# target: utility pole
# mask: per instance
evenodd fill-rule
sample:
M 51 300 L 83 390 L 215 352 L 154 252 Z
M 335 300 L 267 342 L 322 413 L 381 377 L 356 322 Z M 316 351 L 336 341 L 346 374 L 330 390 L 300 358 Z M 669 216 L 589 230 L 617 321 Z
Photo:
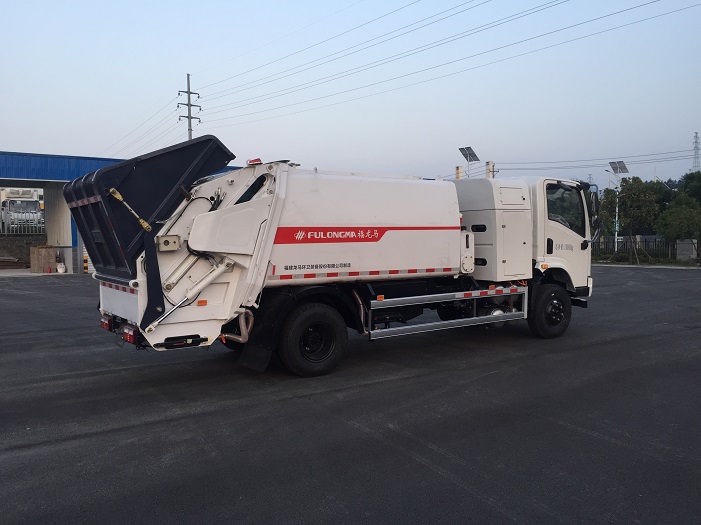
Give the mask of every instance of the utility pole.
M 615 161 L 613 162 L 609 162 L 611 170 L 604 170 L 615 176 L 617 184 L 616 189 L 616 198 L 615 221 L 615 242 L 614 253 L 617 253 L 618 249 L 619 235 L 619 203 L 620 181 L 620 174 L 625 174 L 630 172 L 623 161 Z
M 198 107 L 201 111 L 201 106 L 199 105 L 192 104 L 191 99 L 191 95 L 197 95 L 199 100 L 199 93 L 191 92 L 190 83 L 190 75 L 188 72 L 187 77 L 187 91 L 179 91 L 178 94 L 187 93 L 187 103 L 178 103 L 177 107 L 183 106 L 187 106 L 187 116 L 179 116 L 179 120 L 186 118 L 188 122 L 188 139 L 191 140 L 192 138 L 192 120 L 195 119 L 201 122 L 200 118 L 192 116 L 192 107 Z

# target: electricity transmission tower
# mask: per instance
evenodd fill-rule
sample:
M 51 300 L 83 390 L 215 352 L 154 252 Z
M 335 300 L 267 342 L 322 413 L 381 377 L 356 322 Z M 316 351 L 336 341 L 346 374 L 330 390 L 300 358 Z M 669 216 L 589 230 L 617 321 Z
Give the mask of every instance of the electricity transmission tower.
M 694 146 L 693 151 L 694 149 L 692 172 L 696 172 L 701 171 L 701 167 L 699 155 L 700 148 L 699 137 L 699 133 L 695 131 L 694 136 L 694 140 L 693 144 Z

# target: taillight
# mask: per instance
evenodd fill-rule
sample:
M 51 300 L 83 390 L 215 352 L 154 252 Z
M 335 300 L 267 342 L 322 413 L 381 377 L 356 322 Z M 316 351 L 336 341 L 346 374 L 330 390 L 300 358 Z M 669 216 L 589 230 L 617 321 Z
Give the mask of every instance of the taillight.
M 125 324 L 122 328 L 122 339 L 126 342 L 136 345 L 138 334 L 138 329 L 133 326 Z
M 101 328 L 106 329 L 104 330 L 112 331 L 113 329 L 113 321 L 111 316 L 102 315 L 101 318 L 100 324 Z

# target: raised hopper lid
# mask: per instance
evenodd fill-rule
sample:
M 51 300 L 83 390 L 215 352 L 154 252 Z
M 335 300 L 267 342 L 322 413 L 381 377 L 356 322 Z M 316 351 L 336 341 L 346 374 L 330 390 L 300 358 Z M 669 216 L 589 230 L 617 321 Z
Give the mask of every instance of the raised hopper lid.
M 103 168 L 67 183 L 64 187 L 64 196 L 98 275 L 124 280 L 136 278 L 136 259 L 144 250 L 144 238 L 153 236 L 153 231 L 158 229 L 159 222 L 170 218 L 196 181 L 221 170 L 235 157 L 215 136 L 207 135 Z

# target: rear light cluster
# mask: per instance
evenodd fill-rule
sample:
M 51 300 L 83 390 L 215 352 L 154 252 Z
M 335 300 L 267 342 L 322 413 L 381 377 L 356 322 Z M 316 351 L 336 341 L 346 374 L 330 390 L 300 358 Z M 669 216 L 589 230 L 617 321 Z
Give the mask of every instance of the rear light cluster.
M 139 346 L 144 342 L 138 327 L 126 323 L 123 319 L 109 315 L 101 315 L 100 324 L 101 328 L 114 333 L 121 335 L 122 340 L 136 346 Z
M 113 331 L 113 320 L 111 316 L 102 315 L 101 318 L 100 324 L 101 328 L 102 328 L 111 332 Z
M 122 328 L 122 338 L 125 342 L 130 343 L 136 345 L 139 333 L 138 329 L 133 326 L 125 324 Z

